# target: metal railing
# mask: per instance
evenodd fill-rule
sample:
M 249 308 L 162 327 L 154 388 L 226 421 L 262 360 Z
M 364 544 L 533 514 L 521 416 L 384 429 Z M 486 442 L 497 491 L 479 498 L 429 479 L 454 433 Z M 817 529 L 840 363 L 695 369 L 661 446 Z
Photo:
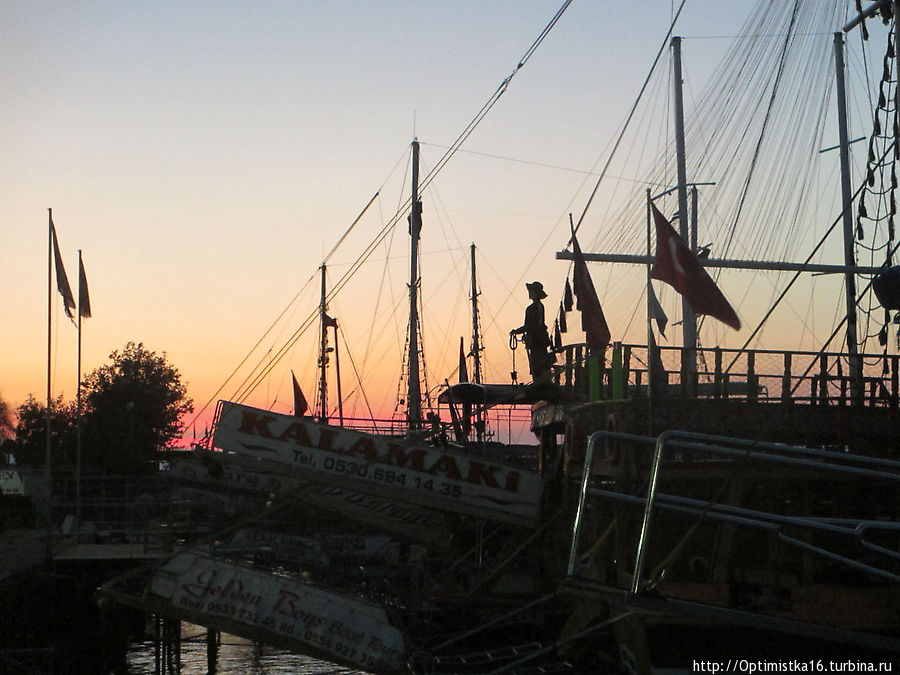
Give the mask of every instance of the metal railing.
M 662 371 L 653 377 L 669 395 L 703 398 L 743 398 L 764 401 L 796 402 L 817 405 L 846 404 L 850 395 L 849 355 L 845 353 L 780 350 L 696 349 L 697 377 L 693 383 L 683 376 L 685 349 L 663 346 L 658 349 Z M 611 366 L 613 350 L 620 349 L 622 386 L 626 398 L 647 396 L 650 356 L 647 346 L 618 343 L 606 350 L 606 362 L 600 366 L 602 398 L 612 398 L 616 387 L 614 370 Z M 865 405 L 900 407 L 900 355 L 867 354 L 862 356 Z M 586 344 L 571 344 L 554 351 L 553 375 L 555 383 L 570 393 L 587 395 L 589 384 L 589 351 Z
M 683 483 L 673 475 L 691 467 L 696 478 L 708 470 L 705 491 L 715 491 L 712 476 L 739 476 L 751 464 L 764 489 L 774 490 L 774 477 L 790 475 L 795 484 L 809 488 L 813 479 L 823 485 L 858 485 L 865 491 L 879 484 L 895 495 L 900 487 L 900 462 L 886 459 L 682 431 L 666 431 L 656 438 L 602 431 L 589 436 L 568 561 L 568 578 L 581 579 L 581 539 L 589 502 L 601 500 L 644 511 L 634 550 L 634 568 L 629 588 L 624 590 L 626 607 L 672 612 L 763 627 L 780 621 L 781 629 L 803 634 L 815 634 L 808 620 L 786 619 L 721 605 L 664 597 L 666 565 L 674 564 L 671 552 L 651 575 L 647 571 L 651 539 L 657 544 L 681 535 L 668 522 L 665 528 L 655 525 L 657 513 L 666 512 L 691 519 L 692 524 L 673 551 L 691 536 L 690 529 L 701 522 L 725 524 L 739 532 L 756 531 L 821 562 L 822 569 L 840 568 L 846 572 L 844 578 L 853 584 L 895 588 L 900 584 L 900 524 L 895 506 L 879 503 L 879 513 L 858 514 L 859 504 L 847 504 L 844 515 L 816 516 L 807 505 L 785 513 L 738 505 L 718 496 L 699 499 L 694 486 L 694 494 L 674 494 Z M 594 458 L 598 447 L 608 442 L 653 454 L 646 485 L 646 497 L 592 485 Z M 831 626 L 835 640 L 898 648 L 897 638 L 854 633 Z M 668 470 L 673 476 L 661 490 L 663 476 Z

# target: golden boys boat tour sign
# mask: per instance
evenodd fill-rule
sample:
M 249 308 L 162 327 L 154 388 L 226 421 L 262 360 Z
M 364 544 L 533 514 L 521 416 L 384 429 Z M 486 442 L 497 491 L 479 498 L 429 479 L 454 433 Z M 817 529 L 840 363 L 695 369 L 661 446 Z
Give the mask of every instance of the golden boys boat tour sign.
M 533 524 L 538 520 L 543 479 L 537 473 L 480 457 L 471 457 L 461 452 L 366 433 L 316 422 L 313 418 L 279 414 L 229 402 L 221 402 L 215 428 L 214 447 L 244 457 L 252 457 L 276 470 L 288 467 L 306 480 L 344 487 L 366 493 L 377 494 L 410 503 L 426 505 L 448 511 L 519 524 Z
M 291 579 L 195 553 L 178 553 L 156 569 L 150 582 L 149 593 L 157 599 L 171 604 L 181 613 L 200 623 L 213 619 L 222 629 L 244 634 L 250 633 L 262 640 L 275 638 L 280 644 L 305 645 L 311 653 L 341 662 L 379 671 L 398 671 L 406 659 L 405 635 L 391 624 L 384 607 Z

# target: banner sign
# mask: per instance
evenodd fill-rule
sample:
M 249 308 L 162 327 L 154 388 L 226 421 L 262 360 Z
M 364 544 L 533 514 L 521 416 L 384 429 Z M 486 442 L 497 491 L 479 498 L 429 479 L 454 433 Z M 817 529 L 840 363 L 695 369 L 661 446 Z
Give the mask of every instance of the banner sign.
M 178 553 L 155 571 L 150 583 L 150 592 L 172 604 L 175 608 L 189 611 L 193 615 L 217 617 L 308 646 L 339 661 L 368 669 L 399 671 L 405 662 L 405 642 L 402 632 L 391 624 L 383 607 L 260 570 L 241 566 L 192 553 Z
M 195 450 L 186 457 L 173 462 L 170 472 L 176 478 L 197 485 L 217 490 L 234 490 L 277 495 L 282 494 L 302 502 L 340 515 L 352 521 L 374 527 L 380 531 L 393 533 L 418 542 L 445 547 L 449 545 L 451 534 L 442 511 L 331 485 L 312 484 L 292 472 L 287 472 L 280 466 L 263 471 L 258 460 L 229 453 Z
M 288 467 L 306 479 L 366 493 L 373 493 L 408 503 L 427 505 L 447 511 L 518 524 L 535 524 L 538 518 L 543 484 L 541 476 L 535 472 L 446 449 L 319 423 L 312 418 L 278 414 L 229 402 L 222 402 L 215 429 L 214 446 L 222 450 Z
M 399 544 L 392 538 L 382 535 L 335 534 L 318 534 L 314 536 L 302 536 L 262 529 L 242 528 L 235 533 L 230 542 L 230 547 L 266 548 L 271 550 L 276 560 L 319 568 L 327 568 L 338 562 L 351 562 L 357 565 L 368 562 L 383 562 L 394 550 L 399 557 Z

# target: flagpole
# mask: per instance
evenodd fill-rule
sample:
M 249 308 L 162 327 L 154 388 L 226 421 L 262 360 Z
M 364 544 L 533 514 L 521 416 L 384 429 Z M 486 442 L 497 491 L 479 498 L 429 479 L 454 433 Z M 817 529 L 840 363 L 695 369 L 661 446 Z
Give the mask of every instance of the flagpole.
M 53 255 L 53 231 L 52 208 L 48 208 L 48 310 L 47 367 L 47 393 L 46 422 L 45 475 L 47 494 L 46 546 L 48 557 L 52 557 L 51 524 L 51 496 L 52 492 L 51 477 L 51 352 L 52 330 L 52 277 Z
M 84 309 L 83 305 L 86 291 L 82 286 L 84 282 L 82 255 L 82 251 L 80 248 L 78 252 L 79 266 L 79 294 L 77 336 L 77 369 L 76 408 L 77 412 L 76 423 L 76 509 L 77 541 L 81 542 L 81 488 L 82 478 L 81 474 L 82 464 L 82 440 L 81 435 L 82 413 L 81 386 L 82 362 L 82 321 Z

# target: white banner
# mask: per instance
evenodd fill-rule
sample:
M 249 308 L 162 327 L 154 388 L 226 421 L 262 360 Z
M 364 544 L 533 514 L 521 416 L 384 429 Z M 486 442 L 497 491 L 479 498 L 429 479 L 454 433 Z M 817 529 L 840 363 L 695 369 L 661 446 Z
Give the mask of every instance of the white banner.
M 242 457 L 229 453 L 195 450 L 188 456 L 173 462 L 170 473 L 179 479 L 211 489 L 234 490 L 272 494 L 282 493 L 292 498 L 341 515 L 348 519 L 372 526 L 379 530 L 394 533 L 406 538 L 447 548 L 452 534 L 444 521 L 446 513 L 418 505 L 335 486 L 309 482 L 293 472 L 287 472 L 279 465 L 276 470 L 261 470 L 257 458 Z
M 543 482 L 538 473 L 455 451 L 318 423 L 311 418 L 278 414 L 229 402 L 223 402 L 215 430 L 214 446 L 222 450 L 287 466 L 309 480 L 390 497 L 397 500 L 436 507 L 448 511 L 519 524 L 533 524 L 538 520 Z
M 404 634 L 390 623 L 383 607 L 265 572 L 192 553 L 179 553 L 154 572 L 150 586 L 152 593 L 170 602 L 175 607 L 196 614 L 219 617 L 307 645 L 340 661 L 369 669 L 399 671 L 405 660 Z

